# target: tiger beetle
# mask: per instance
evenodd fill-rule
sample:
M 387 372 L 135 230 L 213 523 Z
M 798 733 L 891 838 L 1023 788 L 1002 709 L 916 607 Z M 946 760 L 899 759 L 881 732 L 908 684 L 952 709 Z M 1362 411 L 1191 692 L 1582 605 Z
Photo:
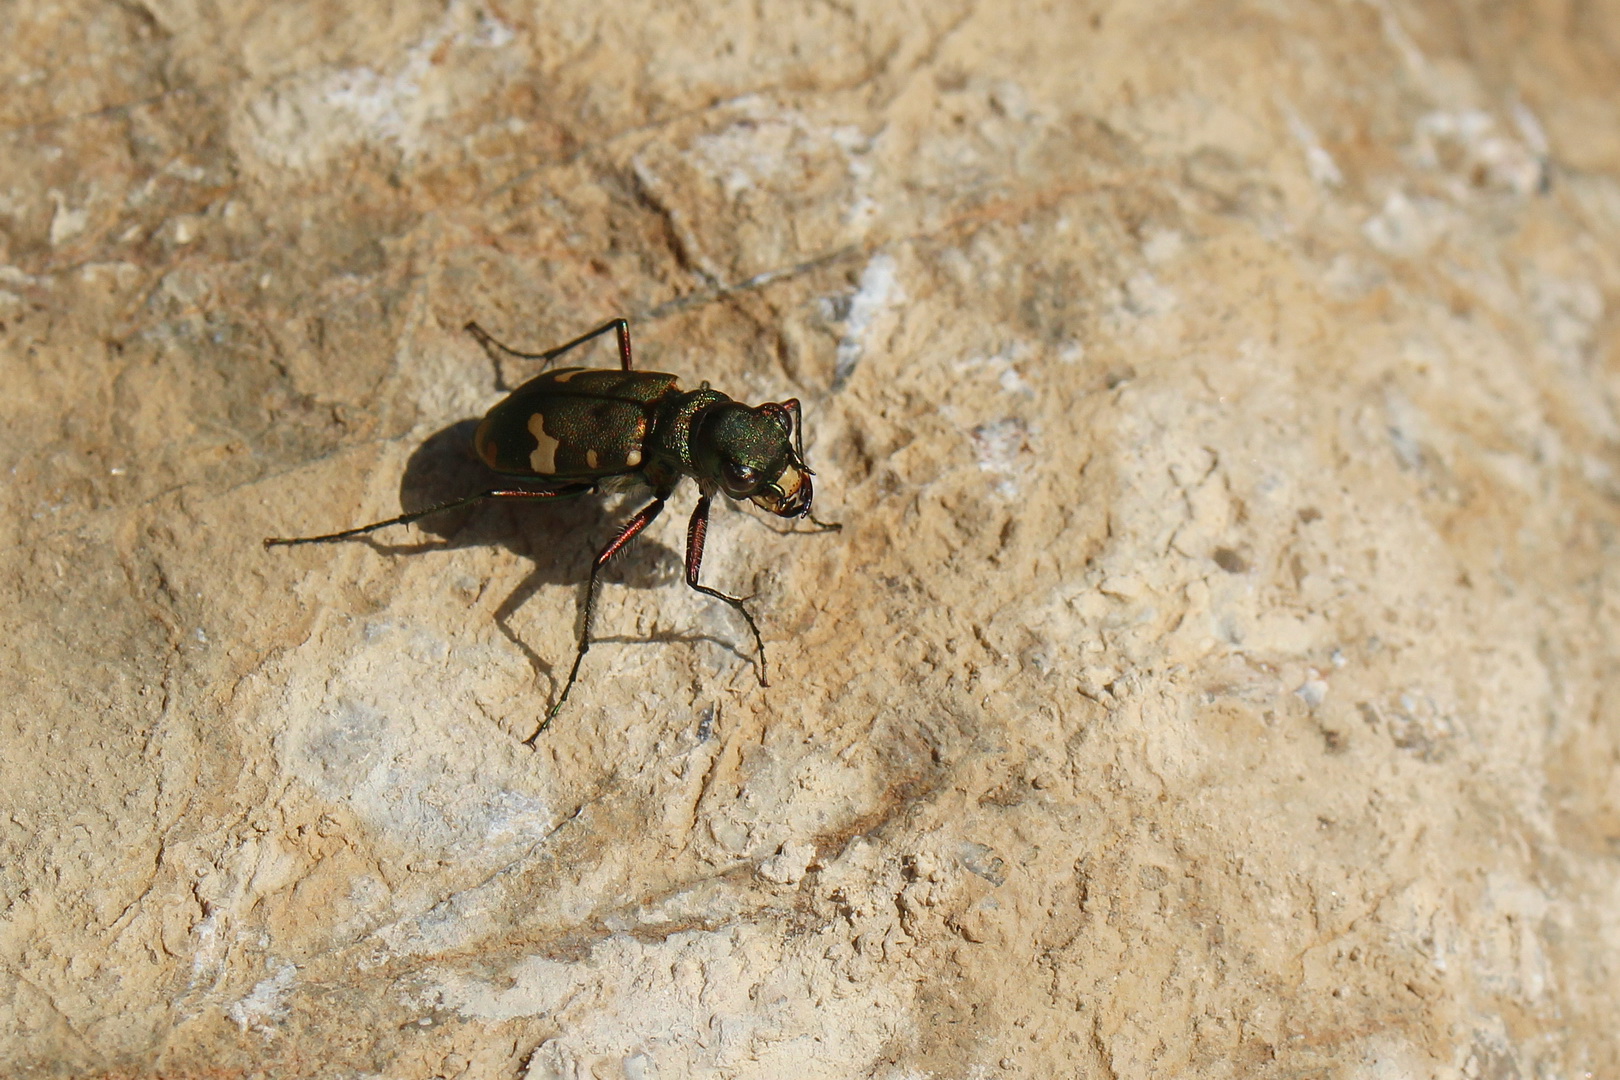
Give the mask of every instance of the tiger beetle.
M 493 472 L 538 482 L 534 488 L 495 488 L 378 522 L 320 536 L 265 539 L 265 547 L 337 541 L 490 500 L 554 500 L 645 486 L 652 489 L 653 500 L 636 513 L 595 557 L 589 577 L 579 643 L 570 673 L 557 699 L 525 744 L 532 746 L 567 700 L 591 643 L 590 630 L 603 567 L 658 517 L 683 477 L 696 479 L 700 494 L 688 526 L 684 578 L 690 588 L 728 604 L 743 617 L 756 643 L 758 683 L 768 686 L 764 645 L 756 621 L 740 599 L 699 583 L 699 575 L 712 500 L 717 491 L 735 500 L 747 500 L 784 519 L 806 518 L 824 532 L 842 527 L 812 517 L 813 473 L 803 460 L 801 406 L 796 398 L 749 407 L 703 384 L 696 390 L 680 389 L 677 375 L 634 370 L 628 321 L 619 317 L 567 343 L 541 353 L 524 353 L 502 344 L 472 321 L 464 327 L 485 348 L 545 364 L 610 331 L 616 332 L 620 361 L 618 370 L 575 367 L 545 371 L 521 385 L 490 410 L 476 429 L 473 449 Z

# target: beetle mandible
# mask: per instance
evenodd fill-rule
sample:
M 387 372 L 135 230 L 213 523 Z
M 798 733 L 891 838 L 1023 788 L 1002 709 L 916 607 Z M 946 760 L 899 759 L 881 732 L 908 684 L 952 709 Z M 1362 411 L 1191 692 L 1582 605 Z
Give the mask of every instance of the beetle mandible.
M 569 674 L 560 694 L 526 744 L 532 746 L 566 702 L 591 643 L 591 625 L 602 572 L 606 564 L 657 518 L 683 477 L 696 479 L 700 493 L 688 527 L 684 578 L 690 588 L 726 603 L 743 617 L 756 643 L 760 686 L 768 686 L 764 644 L 756 623 L 742 599 L 701 584 L 699 576 L 712 501 L 716 493 L 751 502 L 784 519 L 806 518 L 825 532 L 842 527 L 812 517 L 813 473 L 803 459 L 801 406 L 797 398 L 750 407 L 702 384 L 697 390 L 682 390 L 675 375 L 634 368 L 628 320 L 619 317 L 565 344 L 537 354 L 508 348 L 472 321 L 464 327 L 484 347 L 545 364 L 612 330 L 617 335 L 619 369 L 567 368 L 546 370 L 519 386 L 487 413 L 475 432 L 474 447 L 480 460 L 495 473 L 537 482 L 533 488 L 495 488 L 381 521 L 320 536 L 265 539 L 265 547 L 337 541 L 489 500 L 554 500 L 639 486 L 651 487 L 652 497 L 595 557 L 589 577 L 579 642 Z

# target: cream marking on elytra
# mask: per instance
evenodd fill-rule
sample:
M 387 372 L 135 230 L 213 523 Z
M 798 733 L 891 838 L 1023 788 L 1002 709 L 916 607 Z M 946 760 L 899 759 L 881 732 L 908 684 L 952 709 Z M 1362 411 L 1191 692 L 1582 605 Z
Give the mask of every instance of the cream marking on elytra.
M 535 438 L 537 443 L 535 450 L 530 453 L 530 467 L 536 474 L 550 474 L 555 472 L 555 456 L 560 444 L 559 440 L 547 434 L 544 428 L 544 416 L 540 413 L 534 413 L 529 417 L 528 429 Z
M 599 459 L 596 449 L 589 449 L 586 454 L 586 463 L 588 468 L 593 470 L 597 468 Z
M 558 384 L 565 383 L 577 375 L 591 369 L 581 368 L 567 369 L 554 373 L 553 381 Z
M 632 449 L 626 455 L 624 464 L 626 468 L 633 468 L 639 466 L 642 460 L 642 455 L 640 449 Z

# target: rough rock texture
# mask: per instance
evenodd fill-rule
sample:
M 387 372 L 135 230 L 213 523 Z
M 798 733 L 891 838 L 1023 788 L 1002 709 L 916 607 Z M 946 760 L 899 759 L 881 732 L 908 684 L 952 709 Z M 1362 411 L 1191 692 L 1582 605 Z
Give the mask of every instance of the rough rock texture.
M 0 62 L 0 611 L 0 822 L 0 1072 L 8 1076 L 686 1077 L 1616 1077 L 1620 1060 L 1620 4 L 1598 3 L 799 3 L 10 1 Z M 580 687 L 535 752 L 522 746 L 567 672 L 588 559 L 633 505 L 488 508 L 356 544 L 262 551 L 261 537 L 334 530 L 477 488 L 465 423 L 498 399 L 491 363 L 460 328 L 471 317 L 527 349 L 552 345 L 623 312 L 644 362 L 753 400 L 803 398 L 821 513 L 843 533 L 789 537 L 732 508 L 712 528 L 706 579 L 755 599 L 775 685 L 758 688 L 745 626 L 679 582 L 689 488 L 614 577 Z

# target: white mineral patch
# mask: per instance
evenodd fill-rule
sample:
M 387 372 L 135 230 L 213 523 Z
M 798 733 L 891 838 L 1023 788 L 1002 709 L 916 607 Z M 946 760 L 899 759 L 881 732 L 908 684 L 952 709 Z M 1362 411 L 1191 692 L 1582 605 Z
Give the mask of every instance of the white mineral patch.
M 249 1028 L 269 1029 L 288 1012 L 284 999 L 293 986 L 297 975 L 297 966 L 288 962 L 272 963 L 273 974 L 258 982 L 250 994 L 227 1007 L 226 1012 L 245 1033 Z
M 891 255 L 880 253 L 869 260 L 862 272 L 857 290 L 850 300 L 843 336 L 838 346 L 834 370 L 836 380 L 841 381 L 849 377 L 871 343 L 871 338 L 881 316 L 904 300 L 904 292 L 898 280 L 897 262 Z

